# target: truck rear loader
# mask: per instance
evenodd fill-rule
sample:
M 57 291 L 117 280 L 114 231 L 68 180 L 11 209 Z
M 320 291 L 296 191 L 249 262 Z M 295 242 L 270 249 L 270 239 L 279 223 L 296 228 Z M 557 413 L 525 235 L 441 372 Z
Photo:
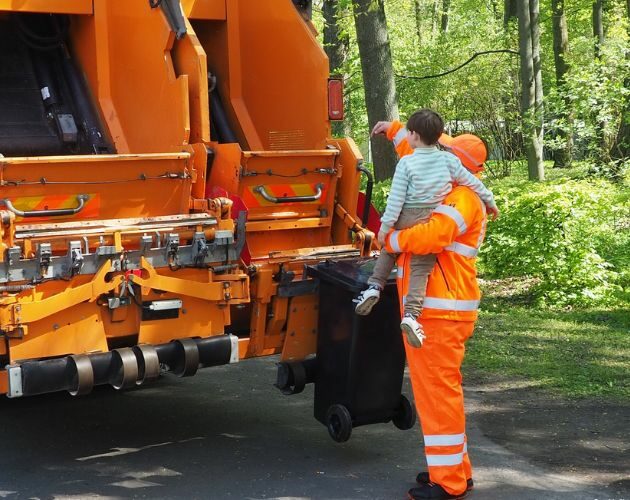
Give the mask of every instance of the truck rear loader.
M 329 79 L 327 60 L 316 39 L 308 2 L 285 0 L 129 0 L 0 0 L 0 366 L 0 392 L 12 398 L 62 391 L 81 396 L 100 384 L 125 389 L 151 382 L 167 371 L 185 378 L 200 369 L 259 356 L 280 355 L 277 386 L 290 394 L 317 380 L 319 280 L 304 270 L 327 261 L 355 260 L 372 254 L 374 236 L 356 214 L 363 158 L 351 138 L 331 138 L 329 120 L 342 117 L 340 81 Z M 404 396 L 400 405 L 375 420 L 397 419 L 403 428 L 412 417 Z M 328 428 L 337 439 L 344 416 L 337 415 Z M 351 414 L 351 424 L 370 423 Z

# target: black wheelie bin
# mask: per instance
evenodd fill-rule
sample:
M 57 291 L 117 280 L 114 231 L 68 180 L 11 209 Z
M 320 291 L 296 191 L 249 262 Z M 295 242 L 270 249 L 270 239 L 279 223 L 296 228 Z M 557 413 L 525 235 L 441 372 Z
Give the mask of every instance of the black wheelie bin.
M 307 274 L 319 280 L 319 325 L 318 332 L 314 411 L 315 418 L 326 425 L 331 436 L 337 443 L 349 440 L 353 428 L 362 425 L 392 421 L 400 429 L 410 429 L 415 423 L 415 410 L 406 397 L 401 394 L 405 360 L 404 349 L 400 327 L 400 316 L 395 279 L 392 275 L 380 299 L 368 316 L 356 315 L 354 299 L 367 285 L 367 280 L 373 271 L 375 259 L 330 260 L 307 268 Z

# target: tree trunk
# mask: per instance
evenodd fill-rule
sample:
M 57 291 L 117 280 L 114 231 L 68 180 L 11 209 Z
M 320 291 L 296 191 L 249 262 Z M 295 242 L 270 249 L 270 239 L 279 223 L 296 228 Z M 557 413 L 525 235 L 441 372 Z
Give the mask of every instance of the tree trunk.
M 594 54 L 596 59 L 600 60 L 602 55 L 601 48 L 604 42 L 603 15 L 603 0 L 596 0 L 593 4 L 592 18 L 593 24 L 593 34 L 595 39 L 594 44 Z M 598 151 L 596 153 L 596 160 L 603 165 L 609 165 L 611 160 L 610 151 L 610 142 L 606 132 L 608 124 L 607 119 L 601 118 L 598 126 L 596 130 L 597 144 Z M 600 106 L 596 95 L 595 99 L 597 103 L 594 110 L 598 114 Z
M 517 16 L 517 0 L 504 0 L 504 27 L 507 28 L 509 23 L 510 19 Z
M 596 0 L 593 4 L 593 12 L 592 16 L 593 24 L 593 34 L 595 38 L 595 56 L 598 60 L 601 56 L 601 46 L 604 41 L 603 18 L 603 0 Z
M 538 0 L 521 0 L 517 3 L 518 9 L 520 61 L 521 65 L 521 83 L 522 87 L 521 106 L 524 139 L 527 155 L 529 176 L 530 180 L 544 180 L 544 172 L 542 140 L 542 85 L 536 88 L 541 80 L 540 71 L 540 52 L 539 27 L 533 25 L 538 23 Z
M 566 60 L 566 55 L 568 51 L 568 31 L 564 7 L 564 0 L 552 0 L 552 12 L 553 42 L 556 82 L 557 87 L 560 93 L 564 93 L 564 89 L 568 67 Z M 561 126 L 557 131 L 558 136 L 564 144 L 564 148 L 554 151 L 554 168 L 565 168 L 571 165 L 572 157 L 572 151 L 573 141 L 572 134 Z M 564 108 L 561 112 L 558 117 L 564 121 L 567 126 L 571 123 L 571 101 L 565 94 L 564 99 Z
M 422 0 L 414 0 L 415 12 L 416 30 L 418 39 L 418 43 L 421 44 L 423 37 L 422 29 L 423 11 Z
M 615 144 L 613 150 L 613 154 L 616 159 L 628 159 L 630 156 L 630 77 L 627 77 L 624 81 L 624 86 L 628 92 L 625 97 L 622 111 L 621 122 L 615 141 Z M 630 0 L 627 0 L 627 7 L 628 35 L 630 38 Z M 630 51 L 626 51 L 626 60 L 630 60 Z
M 432 35 L 434 38 L 437 32 L 438 25 L 439 9 L 439 4 L 440 0 L 433 0 L 432 15 Z
M 568 51 L 568 32 L 566 18 L 564 8 L 564 0 L 552 0 L 553 43 L 556 79 L 556 83 L 560 86 L 565 85 L 566 75 L 568 71 L 568 65 L 565 58 Z
M 450 4 L 450 0 L 443 0 L 442 6 L 441 25 L 441 33 L 445 33 L 448 31 L 449 15 Z
M 380 120 L 393 120 L 399 118 L 398 106 L 392 61 L 384 7 L 384 0 L 353 0 L 354 16 L 360 57 L 361 61 L 368 121 L 370 129 Z M 392 177 L 394 172 L 397 159 L 391 145 L 380 137 L 376 137 L 371 140 L 375 178 L 379 181 Z
M 324 41 L 324 48 L 329 60 L 329 69 L 331 74 L 345 76 L 343 72 L 343 66 L 346 60 L 349 42 L 348 35 L 343 33 L 338 23 L 341 14 L 339 5 L 337 0 L 324 0 L 323 9 L 324 21 L 325 21 L 323 33 Z M 336 137 L 343 137 L 349 134 L 348 128 L 345 121 L 336 121 L 332 123 L 332 135 Z

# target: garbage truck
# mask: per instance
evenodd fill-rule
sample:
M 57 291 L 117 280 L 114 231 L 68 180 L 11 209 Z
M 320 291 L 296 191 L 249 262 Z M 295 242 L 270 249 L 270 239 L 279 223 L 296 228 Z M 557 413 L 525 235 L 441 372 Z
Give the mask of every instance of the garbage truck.
M 332 372 L 322 381 L 324 350 L 339 364 L 338 348 L 331 327 L 322 333 L 321 283 L 350 263 L 360 271 L 374 250 L 374 234 L 359 215 L 369 211 L 357 200 L 362 175 L 370 175 L 353 140 L 331 137 L 330 122 L 343 117 L 343 83 L 329 76 L 327 59 L 317 40 L 309 2 L 301 0 L 126 0 L 0 0 L 0 392 L 14 398 L 63 391 L 79 396 L 103 384 L 121 390 L 144 385 L 169 372 L 180 377 L 192 376 L 201 368 L 233 363 L 252 357 L 279 355 L 277 386 L 286 394 L 299 393 L 307 382 L 319 383 L 328 403 L 315 413 L 338 441 L 346 440 L 353 425 L 393 420 L 401 429 L 413 425 L 413 411 L 401 392 L 403 347 L 395 325 L 396 301 L 389 301 L 372 324 L 382 325 L 369 335 L 348 324 L 342 366 L 350 365 L 364 339 L 387 339 L 391 367 L 363 388 L 369 393 L 384 380 L 390 401 L 368 409 L 352 388 L 331 398 L 327 386 L 345 384 Z M 334 304 L 345 315 L 353 306 Z M 338 377 L 357 378 L 347 369 Z

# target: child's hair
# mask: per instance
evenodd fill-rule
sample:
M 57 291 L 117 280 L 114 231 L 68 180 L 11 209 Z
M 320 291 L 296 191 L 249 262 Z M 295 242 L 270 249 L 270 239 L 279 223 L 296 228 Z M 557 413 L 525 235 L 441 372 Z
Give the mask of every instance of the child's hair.
M 407 130 L 417 133 L 425 144 L 430 145 L 435 145 L 442 134 L 444 130 L 444 124 L 443 120 L 439 114 L 429 109 L 425 108 L 414 112 L 409 118 L 406 126 Z

